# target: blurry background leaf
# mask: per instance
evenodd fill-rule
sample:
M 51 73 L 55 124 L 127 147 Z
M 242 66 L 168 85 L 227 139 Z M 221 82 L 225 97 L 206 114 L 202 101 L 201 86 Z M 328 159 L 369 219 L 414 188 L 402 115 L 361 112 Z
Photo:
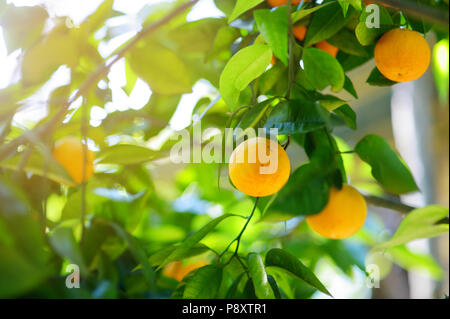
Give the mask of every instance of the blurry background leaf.
M 410 171 L 399 156 L 394 151 L 385 140 L 378 136 L 374 135 L 368 135 L 361 140 L 355 147 L 355 151 L 363 161 L 367 162 L 372 168 L 372 175 L 386 190 L 394 194 L 400 194 L 412 192 L 418 190 L 418 188 Z

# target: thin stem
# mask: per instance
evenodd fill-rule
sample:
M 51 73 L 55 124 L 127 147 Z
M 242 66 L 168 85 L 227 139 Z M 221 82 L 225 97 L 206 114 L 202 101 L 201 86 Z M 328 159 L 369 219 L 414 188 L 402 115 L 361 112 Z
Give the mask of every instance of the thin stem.
M 293 31 L 293 25 L 291 13 L 292 5 L 292 0 L 288 0 L 287 2 L 288 6 L 288 27 L 289 47 L 289 51 L 288 72 L 288 78 L 289 76 L 287 95 L 286 94 L 287 99 L 289 99 L 291 94 L 292 87 L 294 82 L 294 40 L 295 42 Z
M 400 10 L 416 18 L 420 18 L 428 21 L 429 22 L 438 24 L 444 27 L 448 27 L 449 23 L 449 16 L 448 12 L 445 12 L 423 4 L 414 1 L 396 0 L 376 0 L 375 2 L 388 5 L 395 8 Z
M 254 214 L 256 210 L 259 199 L 259 197 L 257 197 L 251 213 L 247 219 L 247 220 L 242 229 L 236 238 L 232 240 L 224 251 L 220 254 L 218 258 L 219 262 L 223 256 L 229 249 L 234 242 L 237 242 L 235 250 L 233 254 L 228 261 L 223 265 L 225 265 L 229 264 L 234 257 L 236 257 L 246 271 L 246 267 L 238 255 L 238 251 L 240 246 L 241 239 L 244 233 Z
M 369 204 L 374 206 L 381 207 L 393 210 L 405 215 L 409 213 L 413 210 L 418 208 L 413 206 L 407 205 L 397 200 L 393 200 L 385 198 L 375 196 L 371 195 L 363 195 L 365 199 Z M 440 224 L 448 224 L 449 222 L 449 218 L 447 217 L 438 222 Z
M 291 137 L 292 136 L 288 135 L 288 139 L 286 143 L 283 147 L 284 151 L 285 150 L 289 147 L 291 141 Z
M 27 135 L 39 137 L 44 136 L 53 130 L 53 127 L 59 123 L 65 116 L 69 107 L 79 98 L 83 96 L 98 82 L 101 77 L 105 76 L 113 65 L 119 60 L 144 37 L 156 31 L 189 8 L 196 4 L 200 0 L 193 0 L 179 6 L 166 16 L 152 24 L 145 27 L 129 42 L 122 49 L 118 51 L 117 55 L 108 62 L 100 65 L 85 81 L 74 95 L 69 99 L 63 103 L 58 113 L 44 125 L 35 128 L 23 134 L 4 146 L 0 148 L 0 162 L 15 152 L 18 146 L 28 142 Z
M 88 126 L 87 107 L 86 98 L 82 107 L 81 133 L 84 144 L 82 145 L 83 155 L 82 175 L 81 194 L 81 211 L 80 220 L 82 227 L 81 240 L 83 240 L 85 232 L 85 227 L 86 205 L 86 176 L 87 170 L 86 171 L 87 159 L 87 134 Z

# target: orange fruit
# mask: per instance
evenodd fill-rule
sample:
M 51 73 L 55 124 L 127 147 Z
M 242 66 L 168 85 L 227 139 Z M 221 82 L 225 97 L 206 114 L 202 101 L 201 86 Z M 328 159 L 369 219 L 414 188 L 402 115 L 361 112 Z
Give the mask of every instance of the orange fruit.
M 304 26 L 294 26 L 293 29 L 293 33 L 296 38 L 300 41 L 303 41 L 305 37 L 307 30 L 308 29 Z
M 339 50 L 338 48 L 332 45 L 325 41 L 321 41 L 315 45 L 315 47 L 324 51 L 328 53 L 334 57 L 336 57 Z
M 387 78 L 393 81 L 400 82 L 412 81 L 419 78 L 427 71 L 431 58 L 431 51 L 429 46 L 424 37 L 418 32 L 406 29 L 393 29 L 384 34 L 378 41 L 375 47 L 374 57 L 378 70 Z
M 284 5 L 287 5 L 287 0 L 267 0 L 267 1 L 272 7 L 276 7 Z M 301 0 L 292 0 L 290 4 L 297 5 L 299 4 Z M 304 1 L 306 2 L 310 1 L 308 0 Z
M 65 168 L 74 181 L 78 184 L 88 180 L 93 175 L 94 167 L 93 163 L 95 158 L 94 153 L 86 148 L 88 147 L 75 137 L 67 137 L 56 142 L 53 151 L 53 157 L 59 164 Z M 84 148 L 86 151 L 86 161 L 84 161 Z M 83 179 L 83 167 L 85 165 L 84 170 L 85 174 Z
M 276 58 L 274 55 L 272 56 L 271 65 L 275 65 L 276 63 Z
M 204 260 L 199 261 L 188 264 L 185 267 L 181 261 L 175 261 L 170 263 L 165 266 L 162 272 L 167 277 L 172 278 L 178 281 L 182 281 L 183 278 L 187 275 L 194 270 L 202 267 L 208 264 L 208 262 Z
M 229 163 L 229 175 L 232 182 L 235 187 L 242 192 L 250 196 L 259 197 L 269 196 L 279 191 L 286 183 L 289 178 L 290 172 L 290 163 L 288 155 L 282 147 L 275 141 L 260 137 L 255 137 L 247 140 L 238 145 L 231 155 Z
M 316 232 L 327 238 L 334 239 L 342 239 L 350 237 L 358 231 L 364 224 L 367 214 L 367 207 L 364 197 L 354 188 L 348 185 L 344 185 L 342 189 L 338 190 L 333 188 L 330 191 L 329 201 L 324 209 L 319 214 L 308 216 L 306 218 L 308 225 Z

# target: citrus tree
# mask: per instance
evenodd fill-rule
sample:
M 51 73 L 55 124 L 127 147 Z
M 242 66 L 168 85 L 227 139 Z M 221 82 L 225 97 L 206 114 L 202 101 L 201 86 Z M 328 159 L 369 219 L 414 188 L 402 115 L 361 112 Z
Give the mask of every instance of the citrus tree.
M 390 144 L 378 135 L 367 135 L 352 147 L 332 133 L 336 127 L 357 128 L 356 112 L 338 93 L 345 92 L 354 99 L 359 98 L 348 72 L 374 59 L 376 64 L 366 85 L 387 86 L 420 78 L 429 68 L 433 50 L 423 36 L 429 33 L 448 44 L 448 0 L 373 1 L 347 0 L 302 1 L 298 0 L 214 0 L 225 17 L 194 20 L 187 17 L 198 0 L 170 2 L 148 6 L 139 13 L 139 30 L 130 37 L 130 25 L 106 23 L 124 14 L 113 9 L 114 0 L 105 0 L 84 22 L 75 26 L 68 17 L 50 17 L 43 6 L 19 7 L 1 0 L 0 21 L 8 53 L 16 52 L 20 65 L 11 84 L 0 91 L 0 297 L 121 298 L 309 298 L 318 292 L 331 296 L 326 279 L 317 272 L 324 259 L 350 277 L 357 270 L 372 281 L 387 275 L 393 262 L 406 269 L 423 268 L 435 279 L 442 279 L 442 271 L 432 256 L 415 254 L 405 244 L 416 239 L 436 237 L 448 232 L 448 209 L 435 205 L 416 209 L 387 199 L 419 190 L 407 164 Z M 175 111 L 183 108 L 183 94 L 191 93 L 196 82 L 206 80 L 212 92 L 198 96 L 187 131 L 192 149 L 208 145 L 220 154 L 214 163 L 189 158 L 183 163 L 169 163 L 177 140 L 168 138 L 179 134 L 169 127 Z M 90 122 L 93 110 L 106 107 L 112 100 L 111 68 L 122 64 L 126 80 L 120 90 L 130 95 L 139 80 L 147 83 L 152 93 L 145 107 L 137 109 L 107 111 L 99 126 Z M 394 233 L 388 233 L 376 215 L 376 208 L 368 209 L 368 203 L 393 208 L 406 215 Z M 33 107 L 44 107 L 47 115 L 35 122 L 18 125 L 14 116 Z M 260 170 L 267 162 L 249 160 L 249 153 L 269 149 L 268 163 L 279 163 L 273 172 L 263 175 Z M 253 129 L 277 130 L 276 138 L 263 136 L 238 139 Z M 368 190 L 349 179 L 356 174 L 364 174 L 372 187 Z M 120 37 L 127 39 L 106 55 L 101 46 Z M 232 150 L 230 158 L 223 151 L 226 136 L 217 132 L 231 131 Z M 214 133 L 197 140 L 191 136 L 199 124 Z M 54 75 L 62 69 L 70 73 L 68 81 L 59 81 Z M 296 158 L 288 152 L 294 146 L 304 151 L 305 156 Z M 363 172 L 356 172 L 355 162 L 363 164 Z M 368 266 L 376 265 L 376 277 Z

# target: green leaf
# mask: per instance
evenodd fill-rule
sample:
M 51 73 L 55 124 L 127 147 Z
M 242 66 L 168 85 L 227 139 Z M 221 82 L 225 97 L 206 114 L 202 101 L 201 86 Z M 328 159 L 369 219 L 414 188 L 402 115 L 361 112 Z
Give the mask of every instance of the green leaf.
M 210 232 L 222 221 L 227 218 L 234 215 L 230 214 L 226 214 L 221 216 L 214 219 L 204 226 L 201 229 L 185 239 L 182 243 L 178 245 L 174 251 L 167 256 L 163 262 L 159 265 L 158 269 L 160 269 L 172 261 L 180 259 L 180 256 L 184 255 L 193 247 L 198 243 Z
M 326 177 L 324 173 L 324 169 L 310 163 L 299 167 L 290 177 L 288 182 L 280 191 L 272 203 L 269 210 L 263 218 L 270 220 L 278 215 L 282 216 L 286 215 L 286 220 L 295 216 L 310 215 L 316 214 L 324 209 L 328 201 L 329 193 L 329 188 Z
M 318 90 L 323 90 L 329 85 L 331 85 L 333 91 L 338 92 L 344 87 L 345 81 L 345 75 L 342 67 L 336 59 L 326 52 L 315 48 L 308 48 L 303 50 L 304 73 L 311 84 Z
M 222 11 L 226 16 L 230 16 L 235 6 L 237 0 L 214 0 L 214 3 L 218 9 Z
M 119 145 L 110 146 L 98 154 L 99 162 L 103 164 L 110 164 L 131 165 L 144 163 L 153 160 L 157 157 L 158 153 L 148 148 L 141 146 L 129 144 L 117 144 Z
M 227 105 L 232 109 L 234 109 L 241 93 L 251 82 L 262 74 L 270 63 L 272 58 L 272 51 L 267 45 L 259 44 L 255 44 L 241 50 L 237 53 L 229 60 L 222 73 L 220 79 L 220 92 Z
M 214 40 L 213 48 L 211 50 L 207 55 L 206 60 L 208 63 L 212 59 L 216 57 L 220 57 L 222 59 L 227 60 L 231 55 L 230 49 L 232 44 L 241 36 L 240 29 L 226 25 L 219 29 Z
M 368 56 L 368 55 L 365 49 L 358 41 L 355 35 L 348 29 L 344 28 L 326 41 L 336 47 L 343 52 L 352 55 L 364 57 Z
M 44 176 L 56 182 L 67 185 L 76 185 L 72 179 L 65 169 L 58 163 L 51 158 L 52 157 L 46 158 L 42 157 L 39 153 L 35 153 L 30 156 L 23 169 L 26 172 L 34 174 L 40 176 Z M 22 154 L 18 154 L 4 161 L 0 162 L 0 167 L 16 170 L 18 169 L 23 155 Z
M 334 113 L 338 115 L 344 119 L 346 123 L 347 126 L 352 129 L 355 130 L 357 129 L 357 117 L 355 111 L 348 105 L 344 105 L 334 110 Z
M 330 296 L 332 296 L 325 287 L 310 269 L 308 268 L 296 257 L 283 249 L 276 248 L 269 251 L 266 255 L 266 259 L 265 261 L 266 267 L 277 267 L 282 269 L 295 278 L 299 279 L 310 285 L 320 291 Z
M 272 10 L 256 10 L 254 13 L 255 20 L 258 28 L 261 34 L 272 50 L 276 57 L 280 59 L 287 67 L 288 63 L 288 31 L 287 6 L 282 6 Z
M 142 265 L 142 271 L 148 284 L 153 287 L 155 280 L 155 275 L 153 269 L 150 264 L 147 256 L 143 248 L 133 236 L 128 233 L 121 227 L 117 223 L 108 222 L 108 223 L 116 233 L 123 241 L 127 243 L 128 249 L 138 264 Z
M 319 95 L 319 99 L 320 105 L 322 105 L 325 109 L 329 111 L 333 111 L 338 108 L 348 103 L 345 101 L 335 96 L 331 95 Z
M 69 259 L 72 263 L 77 264 L 80 268 L 81 272 L 87 275 L 89 272 L 88 268 L 84 260 L 80 247 L 75 238 L 73 232 L 72 225 L 63 224 L 53 229 L 49 234 L 49 241 L 54 250 L 63 258 Z
M 153 40 L 141 41 L 131 50 L 127 53 L 127 59 L 131 67 L 141 79 L 147 82 L 154 93 L 169 95 L 188 93 L 192 91 L 192 80 L 188 69 L 177 53 Z
M 291 100 L 289 101 L 279 103 L 271 112 L 268 117 L 264 127 L 267 129 L 274 128 L 278 128 L 278 134 L 287 134 L 306 133 L 326 126 L 328 113 L 319 103 L 315 103 L 307 100 Z
M 417 191 L 418 188 L 411 173 L 406 165 L 400 157 L 395 152 L 383 138 L 375 135 L 368 135 L 361 140 L 355 147 L 355 151 L 363 161 L 371 165 L 373 177 L 388 191 L 394 194 L 402 194 Z
M 386 250 L 388 254 L 396 264 L 409 271 L 414 272 L 424 273 L 430 277 L 434 280 L 438 281 L 443 279 L 444 273 L 443 269 L 431 254 L 427 254 L 417 253 L 412 251 L 405 245 L 398 245 L 396 246 L 390 247 Z
M 106 0 L 101 3 L 93 14 L 86 18 L 84 22 L 80 26 L 80 28 L 84 34 L 84 32 L 88 33 L 92 33 L 96 31 L 104 25 L 105 21 L 112 16 L 114 12 L 113 9 L 114 0 Z
M 360 21 L 355 30 L 356 39 L 357 38 L 361 45 L 366 46 L 372 44 L 383 34 L 396 26 L 393 25 L 393 21 L 387 9 L 381 6 L 378 6 L 379 10 L 379 17 L 370 12 L 363 11 L 360 17 Z M 369 23 L 374 19 L 379 18 L 380 27 L 378 28 L 374 27 L 370 29 L 367 25 L 367 20 L 370 15 Z
M 441 220 L 448 217 L 449 213 L 448 209 L 444 207 L 436 205 L 431 205 L 423 208 L 416 209 L 407 214 L 390 240 L 375 247 L 378 249 L 382 249 L 407 243 L 416 239 L 429 238 L 435 237 L 449 232 L 449 224 L 436 224 Z
M 27 261 L 25 257 L 21 255 L 19 251 L 2 246 L 0 246 L 0 298 L 14 298 L 19 297 L 42 284 L 48 276 L 49 272 L 45 265 L 35 265 Z
M 358 96 L 353 84 L 350 78 L 346 75 L 345 78 L 344 90 L 345 90 L 349 93 L 354 97 L 357 99 L 358 99 Z
M 343 15 L 342 11 L 338 2 L 331 3 L 314 14 L 308 27 L 308 31 L 306 35 L 305 42 L 305 47 L 315 44 L 321 41 L 326 40 L 331 37 L 344 27 L 352 16 L 349 12 L 345 18 Z
M 274 293 L 275 299 L 282 299 L 281 295 L 280 290 L 276 281 L 274 277 L 270 275 L 267 276 L 270 285 Z
M 77 33 L 73 29 L 69 29 L 64 25 L 56 25 L 48 35 L 42 38 L 25 52 L 21 66 L 22 76 L 22 80 L 26 86 L 29 86 L 47 81 L 54 72 L 62 65 L 66 65 L 70 67 L 75 67 L 78 63 L 80 55 L 80 47 Z
M 214 299 L 217 295 L 222 281 L 223 269 L 216 265 L 207 265 L 196 270 L 186 278 L 186 282 L 183 294 L 183 299 Z
M 345 72 L 348 72 L 355 69 L 360 66 L 361 66 L 373 58 L 373 47 L 375 46 L 368 46 L 370 47 L 365 47 L 366 51 L 369 55 L 365 57 L 350 55 L 345 53 L 341 51 L 338 52 L 337 57 L 336 57 Z
M 180 52 L 187 53 L 205 53 L 209 51 L 213 48 L 215 38 L 218 30 L 226 24 L 225 19 L 213 18 L 207 18 L 198 20 L 181 25 L 173 29 L 169 33 L 169 38 L 176 42 L 178 45 Z
M 268 279 L 265 269 L 263 261 L 260 255 L 255 253 L 250 253 L 247 258 L 248 267 L 250 276 L 254 285 L 255 291 L 256 296 L 260 299 L 274 299 L 275 297 L 274 293 Z
M 266 114 L 271 105 L 271 101 L 265 101 L 260 103 L 259 103 L 245 111 L 241 119 L 236 127 L 241 129 L 245 130 L 249 128 L 258 128 L 266 117 Z
M 133 71 L 129 63 L 128 64 L 128 60 L 126 60 L 125 63 L 125 68 L 126 82 L 125 86 L 122 87 L 125 92 L 129 95 L 130 95 L 134 88 L 138 78 L 137 74 Z
M 247 11 L 253 8 L 264 1 L 265 0 L 237 0 L 237 2 L 228 20 L 229 23 L 236 19 L 241 15 Z
M 44 8 L 39 6 L 27 7 L 16 7 L 12 5 L 8 5 L 0 14 L 0 25 L 3 29 L 3 33 L 6 47 L 8 54 L 19 48 L 26 49 L 36 42 L 41 35 L 45 22 L 48 17 L 48 13 Z
M 149 261 L 151 265 L 151 266 L 156 267 L 163 263 L 164 261 L 170 254 L 174 252 L 177 247 L 173 245 L 169 246 L 154 253 L 154 254 L 150 256 Z M 189 249 L 186 253 L 180 256 L 178 260 L 179 260 L 196 256 L 204 253 L 210 250 L 209 249 L 208 247 L 202 244 L 197 244 Z
M 348 1 L 344 0 L 338 0 L 340 7 L 341 5 L 343 16 L 345 17 L 347 15 L 348 9 L 350 5 L 350 3 Z
M 374 86 L 391 86 L 396 84 L 399 83 L 388 79 L 381 74 L 377 67 L 375 67 L 370 74 L 369 77 L 366 82 L 371 85 Z
M 292 15 L 293 24 L 294 23 L 295 23 L 306 17 L 319 10 L 320 10 L 332 3 L 331 2 L 328 2 L 321 4 L 311 8 L 303 9 L 303 8 L 299 11 L 295 11 Z

